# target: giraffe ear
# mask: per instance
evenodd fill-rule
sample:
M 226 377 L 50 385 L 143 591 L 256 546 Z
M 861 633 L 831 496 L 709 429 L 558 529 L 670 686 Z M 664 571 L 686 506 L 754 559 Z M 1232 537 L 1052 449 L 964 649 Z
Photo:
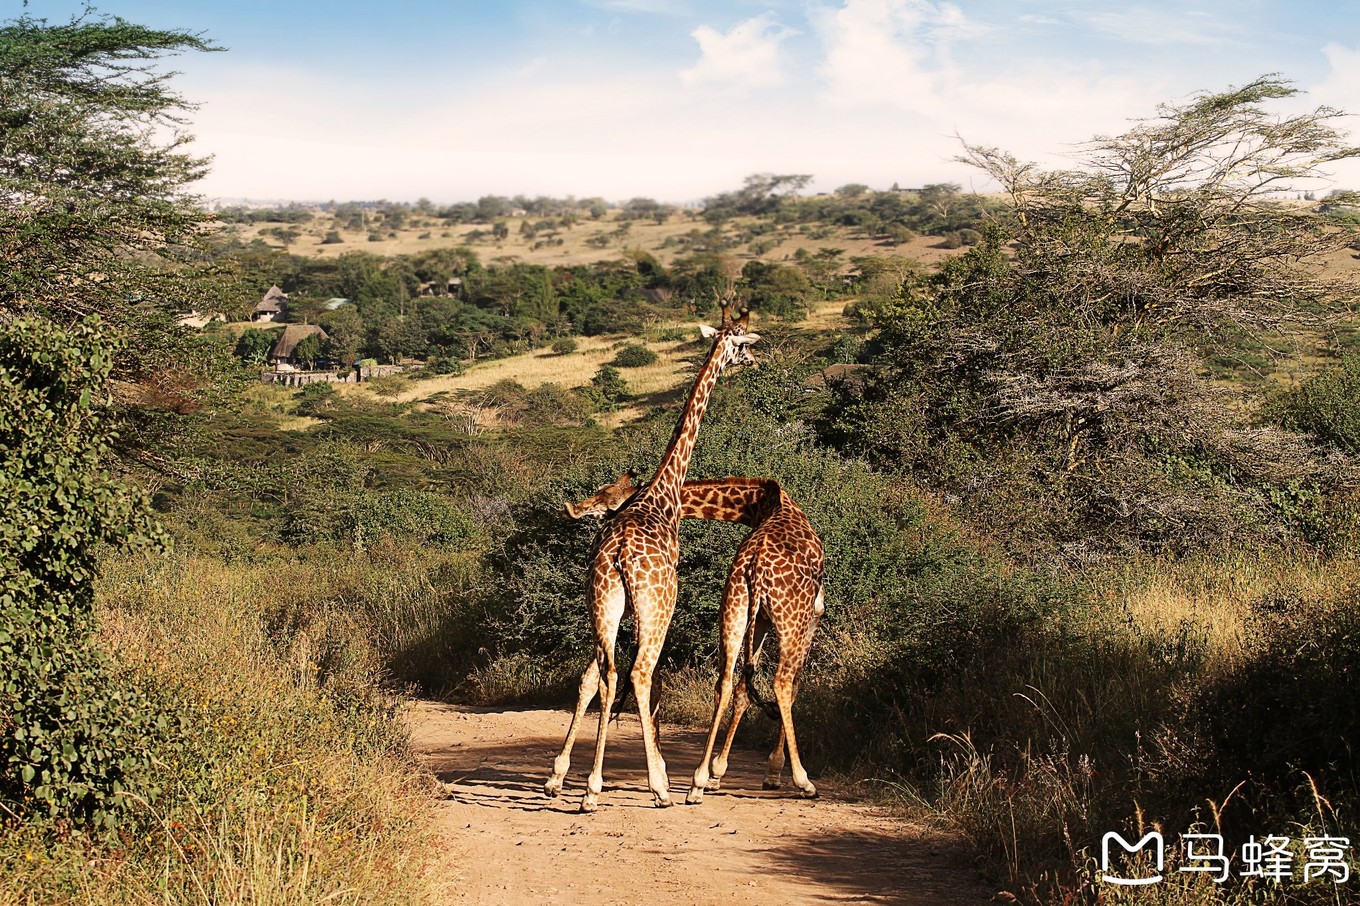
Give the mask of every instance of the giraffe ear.
M 731 339 L 735 346 L 743 346 L 752 344 L 760 340 L 761 336 L 755 333 L 749 333 L 736 336 Z
M 712 338 L 717 335 L 718 331 L 716 328 L 706 324 L 701 324 L 700 329 L 701 335 L 705 338 Z

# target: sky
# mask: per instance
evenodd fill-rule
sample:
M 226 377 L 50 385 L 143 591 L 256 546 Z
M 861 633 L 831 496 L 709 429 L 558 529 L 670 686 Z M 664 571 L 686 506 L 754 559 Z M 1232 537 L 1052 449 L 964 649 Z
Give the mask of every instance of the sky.
M 1043 0 L 451 0 L 167 2 L 163 0 L 98 0 L 98 11 L 140 24 L 199 32 L 227 50 L 172 58 L 176 89 L 200 106 L 191 118 L 196 151 L 214 156 L 212 173 L 196 188 L 209 198 L 470 201 L 487 194 L 601 197 L 616 201 L 643 196 L 680 204 L 739 187 L 746 175 L 760 172 L 812 174 L 811 192 L 859 182 L 879 189 L 953 181 L 968 189 L 992 189 L 979 172 L 955 161 L 963 140 L 1052 166 L 1072 165 L 1082 140 L 1122 131 L 1162 103 L 1222 90 L 1277 71 L 1307 94 L 1278 108 L 1284 114 L 1323 104 L 1360 112 L 1360 0 L 1131 0 L 1122 3 Z M 27 14 L 62 22 L 83 5 L 75 0 L 28 0 Z M 1336 185 L 1360 188 L 1360 165 L 1336 165 Z M 1360 116 L 1341 121 L 1360 145 Z M 0 12 L 22 13 L 21 0 L 0 0 Z

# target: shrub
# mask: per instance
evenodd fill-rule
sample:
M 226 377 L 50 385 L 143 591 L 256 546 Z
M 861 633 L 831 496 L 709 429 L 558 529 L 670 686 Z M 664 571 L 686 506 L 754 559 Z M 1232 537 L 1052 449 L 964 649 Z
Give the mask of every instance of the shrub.
M 610 365 L 602 365 L 590 383 L 582 392 L 583 396 L 600 410 L 611 410 L 631 394 L 627 383 L 616 368 Z
M 303 387 L 294 395 L 297 405 L 295 411 L 298 415 L 307 416 L 316 416 L 325 412 L 338 395 L 334 386 L 328 382 L 314 382 Z
M 66 330 L 44 322 L 17 321 L 0 327 L 0 449 L 0 498 L 5 500 L 5 518 L 0 521 L 0 770 L 0 799 L 11 814 L 46 816 L 74 826 L 105 830 L 119 823 L 128 804 L 123 794 L 151 795 L 149 743 L 165 725 L 155 709 L 129 685 L 114 678 L 94 646 L 94 580 L 98 571 L 96 552 L 102 543 L 163 545 L 166 540 L 133 490 L 112 480 L 106 471 L 113 435 L 108 423 L 107 382 L 114 356 L 97 318 Z
M 1344 356 L 1339 366 L 1305 380 L 1296 388 L 1283 394 L 1275 405 L 1276 417 L 1281 425 L 1291 430 L 1311 433 L 1323 442 L 1352 454 L 1360 453 L 1360 370 L 1360 353 Z
M 554 340 L 550 347 L 553 353 L 560 355 L 567 355 L 576 352 L 579 347 L 578 341 L 572 337 L 561 337 Z
M 642 367 L 654 364 L 658 361 L 658 354 L 641 344 L 630 344 L 623 347 L 609 364 L 617 367 L 626 368 Z
M 334 230 L 328 230 L 325 234 L 320 244 L 338 244 L 344 241 L 338 231 Z

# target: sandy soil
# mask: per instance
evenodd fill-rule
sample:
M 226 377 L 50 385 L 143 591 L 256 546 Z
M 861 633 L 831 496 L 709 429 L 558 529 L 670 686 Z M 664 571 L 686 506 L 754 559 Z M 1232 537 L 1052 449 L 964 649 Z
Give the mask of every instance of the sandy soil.
M 963 842 L 939 830 L 904 822 L 857 800 L 850 791 L 818 778 L 820 799 L 802 800 L 790 790 L 762 791 L 763 754 L 735 751 L 723 790 L 709 793 L 702 805 L 655 809 L 648 791 L 637 716 L 623 716 L 611 731 L 601 808 L 591 816 L 577 811 L 594 741 L 595 714 L 581 735 L 563 796 L 549 801 L 540 791 L 569 720 L 567 712 L 548 710 L 493 711 L 417 701 L 408 712 L 415 746 L 447 791 L 438 811 L 441 830 L 449 840 L 447 901 L 482 904 L 607 904 L 670 903 L 763 906 L 792 903 L 859 902 L 932 906 L 988 902 L 993 891 L 979 882 Z M 665 728 L 662 738 L 675 800 L 681 804 L 704 742 L 700 731 Z

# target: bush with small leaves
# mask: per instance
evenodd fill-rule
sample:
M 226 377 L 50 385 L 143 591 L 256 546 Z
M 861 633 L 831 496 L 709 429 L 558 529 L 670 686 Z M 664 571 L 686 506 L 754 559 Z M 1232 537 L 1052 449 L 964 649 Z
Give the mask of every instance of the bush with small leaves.
M 617 367 L 630 368 L 642 367 L 654 364 L 658 361 L 658 355 L 644 345 L 635 343 L 624 346 L 616 355 L 610 364 Z
M 114 347 L 96 317 L 69 328 L 23 319 L 0 326 L 0 449 L 0 499 L 5 500 L 5 518 L 0 521 L 0 800 L 9 814 L 44 817 L 74 827 L 105 832 L 120 823 L 132 794 L 145 798 L 153 793 L 149 746 L 166 724 L 140 693 L 116 677 L 94 646 L 96 553 L 103 546 L 166 545 L 167 539 L 136 492 L 111 478 L 107 470 L 114 434 L 108 422 L 108 383 Z
M 561 355 L 567 355 L 577 351 L 579 345 L 577 340 L 572 337 L 561 337 L 553 341 L 550 348 L 554 354 Z

